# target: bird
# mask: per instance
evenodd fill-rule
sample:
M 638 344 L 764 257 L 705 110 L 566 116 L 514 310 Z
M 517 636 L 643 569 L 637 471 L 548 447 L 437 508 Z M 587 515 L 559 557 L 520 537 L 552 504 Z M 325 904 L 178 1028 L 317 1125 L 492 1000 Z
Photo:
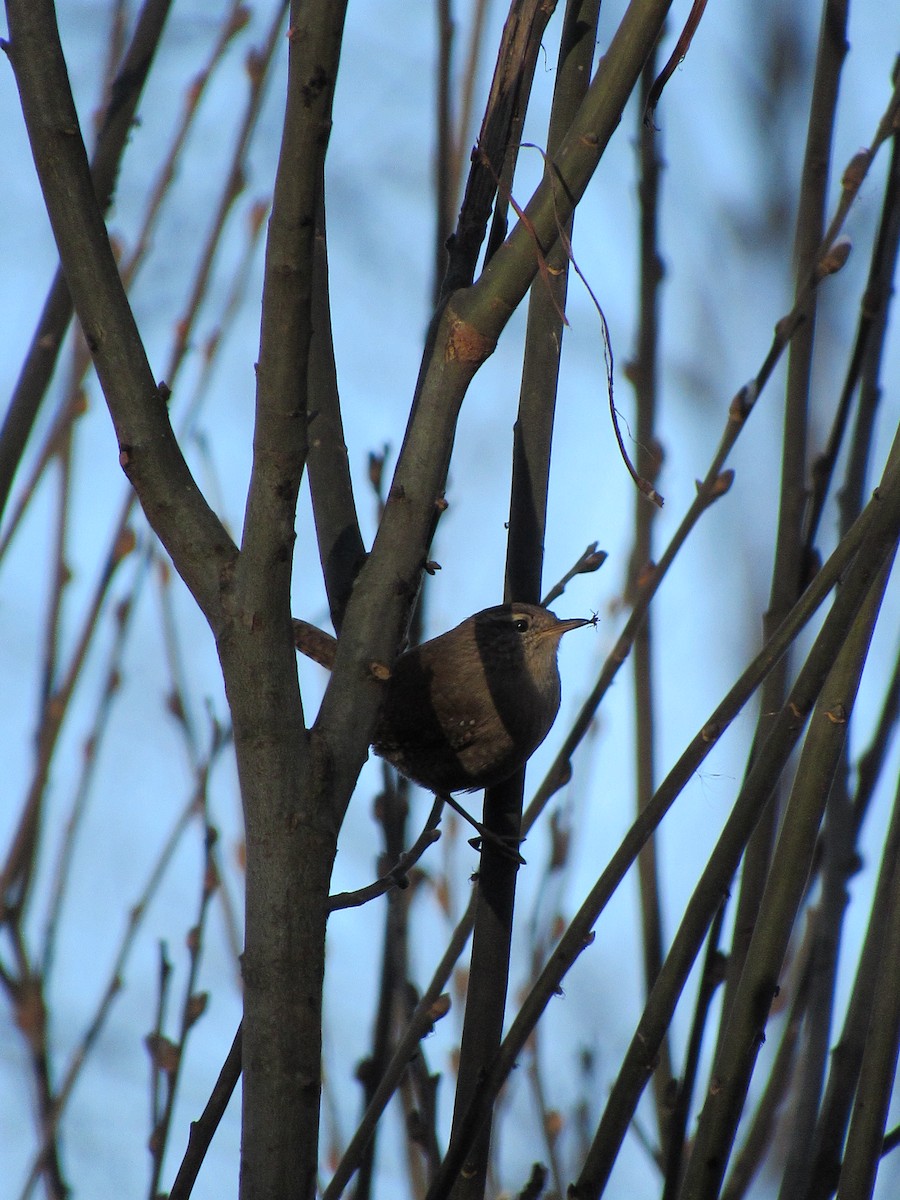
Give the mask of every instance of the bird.
M 372 741 L 373 750 L 407 778 L 438 795 L 479 790 L 503 782 L 523 766 L 547 736 L 560 708 L 561 688 L 557 657 L 560 640 L 566 632 L 597 622 L 595 617 L 560 619 L 541 605 L 514 602 L 483 609 L 448 631 L 400 654 L 391 671 Z M 330 668 L 334 657 L 334 640 L 302 622 L 294 622 L 296 644 L 307 654 Z

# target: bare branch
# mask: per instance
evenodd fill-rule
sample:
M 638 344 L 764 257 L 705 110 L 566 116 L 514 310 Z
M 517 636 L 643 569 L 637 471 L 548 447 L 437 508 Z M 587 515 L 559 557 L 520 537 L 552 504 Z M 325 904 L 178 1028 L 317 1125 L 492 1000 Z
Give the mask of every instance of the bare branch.
M 52 0 L 9 0 L 10 53 L 35 162 L 73 301 L 101 381 L 119 441 L 120 464 L 137 491 L 145 513 L 213 627 L 222 621 L 221 577 L 234 561 L 235 548 L 197 487 L 176 442 L 169 419 L 165 391 L 154 380 L 115 261 L 95 192 L 70 90 Z
M 17 467 L 54 369 L 62 342 L 72 316 L 72 301 L 63 271 L 59 269 L 53 281 L 0 431 L 0 520 L 3 513 Z M 172 0 L 144 0 L 129 47 L 114 81 L 91 164 L 91 175 L 99 207 L 105 215 L 110 205 L 120 162 L 149 70 L 154 58 Z

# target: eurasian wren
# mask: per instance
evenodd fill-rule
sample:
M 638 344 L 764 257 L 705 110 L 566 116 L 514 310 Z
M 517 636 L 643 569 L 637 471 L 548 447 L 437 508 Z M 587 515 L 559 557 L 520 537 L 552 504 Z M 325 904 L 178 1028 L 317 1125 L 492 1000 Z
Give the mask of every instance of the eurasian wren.
M 561 693 L 557 657 L 559 643 L 563 633 L 593 622 L 579 618 L 561 620 L 543 607 L 521 602 L 484 609 L 445 633 L 405 652 L 398 659 L 390 676 L 372 747 L 407 777 L 438 794 L 487 788 L 508 778 L 527 761 L 547 735 L 558 713 Z

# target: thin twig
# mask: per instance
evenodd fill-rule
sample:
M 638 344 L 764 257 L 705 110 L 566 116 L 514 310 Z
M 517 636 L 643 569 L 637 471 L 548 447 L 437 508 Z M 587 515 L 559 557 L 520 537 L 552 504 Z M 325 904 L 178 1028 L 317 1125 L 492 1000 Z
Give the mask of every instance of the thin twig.
M 662 162 L 659 134 L 642 118 L 638 131 L 640 164 L 639 195 L 639 320 L 635 355 L 626 372 L 635 391 L 636 411 L 637 476 L 654 487 L 662 465 L 662 449 L 656 431 L 659 365 L 662 354 L 660 309 L 663 272 L 659 244 Z M 637 812 L 651 800 L 656 784 L 657 704 L 653 649 L 653 613 L 649 611 L 635 638 L 633 658 L 634 700 L 634 764 Z M 648 993 L 659 973 L 664 957 L 664 937 L 656 839 L 650 839 L 638 859 L 645 989 Z M 636 596 L 644 572 L 653 569 L 653 523 L 658 510 L 654 504 L 646 504 L 640 491 L 634 506 L 634 542 L 628 566 L 627 596 Z M 659 1063 L 652 1078 L 660 1157 L 664 1160 L 672 1152 L 674 1133 L 671 1137 L 673 1075 L 672 1054 L 668 1036 L 661 1045 Z M 657 60 L 655 51 L 645 65 L 641 80 L 641 108 L 646 110 L 652 99 Z
M 207 995 L 196 990 L 204 932 L 210 901 L 218 886 L 218 873 L 211 853 L 217 839 L 215 830 L 206 822 L 204 832 L 204 858 L 197 919 L 187 937 L 189 965 L 182 1003 L 177 1042 L 172 1044 L 172 1053 L 156 1052 L 152 1044 L 150 1048 L 155 1089 L 157 1079 L 164 1078 L 166 1087 L 165 1101 L 161 1109 L 153 1108 L 154 1122 L 150 1139 L 152 1161 L 151 1180 L 147 1200 L 153 1200 L 158 1194 L 163 1162 L 171 1126 L 178 1084 L 184 1062 L 187 1042 L 190 1032 L 206 1008 Z M 198 793 L 205 820 L 208 776 L 205 771 L 198 781 Z M 162 1021 L 158 1032 L 162 1037 Z
M 393 1094 L 418 1044 L 431 1030 L 436 1022 L 445 1016 L 450 1008 L 449 996 L 439 996 L 426 1005 L 420 1001 L 389 1066 L 378 1085 L 367 1110 L 332 1178 L 322 1193 L 322 1200 L 338 1200 L 357 1167 L 360 1157 L 374 1130 L 388 1101 Z
M 186 831 L 197 815 L 199 800 L 196 790 L 192 790 L 189 800 L 177 817 L 150 870 L 144 886 L 130 911 L 114 957 L 105 987 L 90 1022 L 72 1053 L 56 1090 L 52 1127 L 55 1132 L 83 1066 L 104 1025 L 112 1005 L 122 988 L 124 970 L 150 903 L 157 891 Z M 19 1199 L 28 1200 L 39 1177 L 48 1147 L 46 1143 L 37 1152 Z
M 392 868 L 372 883 L 362 888 L 352 891 L 333 894 L 329 899 L 329 911 L 333 912 L 363 905 L 385 894 L 393 888 L 404 889 L 409 886 L 408 874 L 410 869 L 422 856 L 429 847 L 439 840 L 440 832 L 437 827 L 440 821 L 443 805 L 443 798 L 437 796 L 422 831 L 410 849 L 400 855 Z
M 149 70 L 154 60 L 172 0 L 144 0 L 127 52 L 122 56 L 119 42 L 122 33 L 121 20 L 114 23 L 111 33 L 105 79 L 113 63 L 119 63 L 118 73 L 109 90 L 110 94 L 91 162 L 91 174 L 98 203 L 105 213 L 110 205 L 121 159 Z M 58 269 L 51 286 L 0 430 L 0 519 L 9 496 L 14 477 L 54 370 L 60 348 L 72 316 L 73 306 L 63 271 Z
M 606 560 L 608 556 L 606 551 L 597 550 L 598 542 L 593 542 L 586 549 L 573 566 L 555 583 L 541 600 L 541 606 L 548 607 L 565 592 L 566 587 L 571 580 L 579 575 L 592 573 L 599 569 Z
M 240 1076 L 242 1044 L 242 1024 L 239 1024 L 230 1050 L 216 1080 L 213 1090 L 199 1119 L 191 1123 L 188 1146 L 169 1194 L 169 1200 L 188 1200 L 206 1154 Z

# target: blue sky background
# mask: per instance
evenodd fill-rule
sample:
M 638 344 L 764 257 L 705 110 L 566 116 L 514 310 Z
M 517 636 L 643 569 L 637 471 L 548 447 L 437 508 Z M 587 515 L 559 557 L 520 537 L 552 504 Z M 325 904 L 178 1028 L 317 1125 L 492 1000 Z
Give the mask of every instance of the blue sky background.
M 657 115 L 665 160 L 661 241 L 666 264 L 660 430 L 667 458 L 658 485 L 667 502 L 654 528 L 658 551 L 676 528 L 718 444 L 731 396 L 759 368 L 776 320 L 791 306 L 790 248 L 817 16 L 812 3 L 793 5 L 799 43 L 784 50 L 803 83 L 788 111 L 761 125 L 755 120 L 768 85 L 761 61 L 775 4 L 710 5 L 686 60 L 669 83 Z M 375 506 L 364 482 L 368 452 L 400 444 L 419 362 L 431 291 L 434 15 L 429 5 L 357 0 L 350 7 L 328 164 L 329 243 L 336 351 L 349 454 L 367 543 L 375 530 Z M 142 591 L 113 717 L 79 843 L 51 996 L 54 1044 L 63 1063 L 91 1017 L 129 908 L 192 783 L 184 740 L 170 715 L 158 585 Z M 660 779 L 758 645 L 776 518 L 783 376 L 778 371 L 732 456 L 736 484 L 691 537 L 654 606 L 660 709 Z M 535 784 L 624 622 L 619 602 L 628 559 L 635 495 L 610 431 L 598 318 L 581 283 L 572 279 L 551 482 L 545 581 L 550 586 L 594 539 L 611 555 L 601 573 L 576 580 L 554 607 L 561 616 L 600 612 L 600 626 L 565 639 L 560 656 L 565 698 L 557 726 L 528 769 Z M 154 1020 L 158 941 L 167 940 L 178 986 L 185 973 L 184 938 L 196 911 L 201 838 L 195 830 L 183 842 L 128 962 L 121 992 L 65 1118 L 64 1161 L 76 1194 L 140 1195 L 146 1190 L 147 1062 L 141 1040 Z M 501 599 L 510 465 L 525 313 L 517 313 L 471 389 L 463 410 L 434 556 L 443 568 L 429 585 L 426 622 L 432 634 Z M 175 322 L 184 308 L 194 247 L 204 238 L 244 96 L 241 57 L 269 25 L 269 7 L 258 9 L 208 93 L 132 301 L 154 370 L 163 378 Z M 640 988 L 634 883 L 629 881 L 598 924 L 596 942 L 574 969 L 543 1033 L 552 1105 L 566 1111 L 583 1087 L 577 1064 L 584 1047 L 597 1055 L 591 1100 L 596 1115 L 633 1031 Z M 0 574 L 0 686 L 5 770 L 0 792 L 0 836 L 5 846 L 30 777 L 52 517 L 53 474 L 42 485 Z M 0 95 L 6 166 L 0 179 L 1 397 L 11 392 L 56 262 L 8 65 L 3 64 Z M 627 422 L 634 400 L 622 370 L 634 348 L 636 285 L 635 111 L 629 109 L 578 213 L 573 250 L 608 318 L 616 361 L 616 402 Z M 572 913 L 631 821 L 632 799 L 630 685 L 627 667 L 612 690 L 561 803 L 575 812 L 576 843 L 555 904 Z M 238 537 L 248 474 L 262 264 L 257 254 L 234 332 L 222 349 L 188 455 L 199 481 Z M 218 24 L 218 5 L 176 0 L 125 162 L 110 226 L 128 244 L 187 85 L 204 60 Z M 352 1069 L 366 1051 L 380 955 L 381 908 L 376 905 L 333 918 L 330 929 L 326 1072 L 342 1138 L 350 1135 L 359 1100 Z M 125 492 L 110 421 L 93 382 L 86 415 L 78 422 L 64 647 L 71 650 Z M 714 750 L 661 829 L 663 884 L 669 936 L 737 792 L 755 713 L 751 706 Z M 898 29 L 888 6 L 868 0 L 854 8 L 837 132 L 832 197 L 847 159 L 869 141 L 888 99 Z M 188 1124 L 204 1104 L 240 1014 L 234 962 L 218 908 L 207 931 L 201 978 L 212 1004 L 192 1036 L 164 1186 L 169 1186 Z M 824 287 L 817 349 L 815 449 L 821 448 L 839 385 L 883 182 L 884 152 L 847 224 L 856 247 L 847 270 Z M 199 345 L 217 320 L 245 245 L 247 208 L 271 189 L 283 103 L 283 69 L 271 81 L 243 195 L 231 219 L 189 358 L 174 390 L 175 413 L 189 400 L 201 369 Z M 41 867 L 52 866 L 100 689 L 113 630 L 102 626 L 55 762 Z M 4 1010 L 0 1052 L 0 1149 L 5 1195 L 16 1196 L 35 1149 L 24 1052 Z M 96 109 L 106 5 L 66 0 L 59 5 L 64 47 L 83 125 Z M 172 584 L 196 726 L 226 713 L 212 637 L 178 581 Z M 333 889 L 356 888 L 372 878 L 378 842 L 370 805 L 379 780 L 377 760 L 366 767 L 342 837 Z M 211 801 L 231 895 L 239 907 L 239 799 L 228 755 L 214 770 Z M 324 624 L 327 615 L 305 486 L 297 522 L 295 613 Z M 534 1154 L 534 1111 L 526 1088 L 517 1082 L 500 1148 L 506 1183 L 520 1187 Z M 528 842 L 519 902 L 521 951 L 550 908 L 543 881 L 547 839 L 538 830 Z M 238 1105 L 231 1105 L 194 1195 L 236 1196 Z M 413 910 L 415 975 L 427 982 L 450 926 L 428 895 Z M 424 866 L 448 871 L 456 912 L 465 904 L 475 859 L 461 832 L 444 840 Z M 877 713 L 876 677 L 893 662 L 899 605 L 895 581 L 877 637 L 860 712 Z M 554 77 L 558 17 L 539 65 L 525 139 L 543 144 Z M 656 1172 L 631 1138 L 615 1178 L 614 1195 L 652 1195 Z M 449 1115 L 448 1057 L 463 1015 L 458 1004 L 426 1046 L 430 1068 L 442 1071 L 441 1112 Z M 898 419 L 897 333 L 889 343 L 878 445 L 882 462 Z M 402 1195 L 401 1131 L 395 1118 L 387 1136 L 382 1195 Z M 852 887 L 862 897 L 871 886 L 889 795 L 866 824 L 869 860 Z M 495 4 L 474 106 L 482 109 L 504 11 Z M 521 202 L 541 177 L 540 155 L 524 151 L 514 189 Z M 325 680 L 318 667 L 301 665 L 304 703 L 311 715 Z M 601 44 L 609 38 L 623 5 L 603 7 Z M 134 559 L 118 572 L 114 599 L 131 591 Z M 783 213 L 766 222 L 781 179 L 789 186 Z M 878 1193 L 889 1197 L 898 1179 L 888 1163 Z M 55 402 L 52 397 L 31 444 L 40 445 Z M 852 910 L 845 942 L 852 947 L 862 931 Z M 835 512 L 830 511 L 821 542 L 832 545 Z M 419 797 L 412 825 L 422 823 L 429 798 Z M 69 368 L 63 355 L 54 398 Z

